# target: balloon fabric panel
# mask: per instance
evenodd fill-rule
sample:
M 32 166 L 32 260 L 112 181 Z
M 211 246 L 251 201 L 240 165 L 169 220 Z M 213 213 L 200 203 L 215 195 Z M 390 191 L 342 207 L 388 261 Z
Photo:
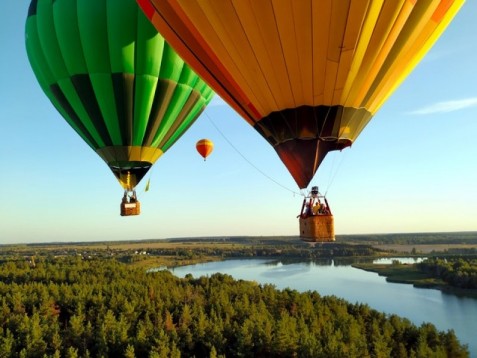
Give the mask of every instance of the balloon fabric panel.
M 418 63 L 442 33 L 461 7 L 465 0 L 436 0 L 422 1 L 408 0 L 384 1 L 364 0 L 360 1 L 266 0 L 261 1 L 207 0 L 198 1 L 178 0 L 136 0 L 151 21 L 188 64 L 228 103 L 250 124 L 268 140 L 301 188 L 307 187 L 323 159 L 329 151 L 342 149 L 351 145 L 387 99 Z
M 196 98 L 194 103 L 194 97 L 190 95 L 188 102 L 185 107 L 190 108 L 190 112 L 187 114 L 187 118 L 181 122 L 176 122 L 177 130 L 170 131 L 169 135 L 164 138 L 164 150 L 167 150 L 174 142 L 178 140 L 193 123 L 195 117 L 197 117 L 201 114 L 205 107 L 203 98 Z
M 133 0 L 32 0 L 25 27 L 27 52 L 33 70 L 44 92 L 63 117 L 84 140 L 106 162 L 125 189 L 131 190 L 141 179 L 152 165 L 190 126 L 215 94 L 183 61 L 151 24 Z

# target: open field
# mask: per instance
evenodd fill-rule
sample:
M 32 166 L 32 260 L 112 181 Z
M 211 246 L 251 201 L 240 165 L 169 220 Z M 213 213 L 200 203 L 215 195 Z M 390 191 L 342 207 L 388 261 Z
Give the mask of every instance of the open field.
M 118 256 L 126 257 L 130 263 L 147 262 L 161 263 L 186 264 L 234 257 L 275 256 L 282 254 L 290 256 L 295 255 L 304 259 L 309 259 L 342 256 L 379 256 L 406 255 L 418 256 L 438 254 L 456 254 L 477 255 L 477 232 L 457 232 L 455 233 L 373 234 L 365 235 L 338 235 L 336 242 L 311 245 L 302 241 L 296 236 L 274 236 L 270 237 L 256 236 L 179 238 L 133 241 L 69 242 L 34 243 L 11 245 L 0 245 L 0 256 L 14 254 L 26 256 L 43 255 L 80 255 L 84 257 L 107 256 Z
M 477 244 L 453 244 L 450 243 L 446 244 L 385 244 L 371 245 L 376 248 L 387 251 L 394 251 L 400 253 L 406 253 L 427 254 L 435 252 L 445 252 L 450 250 L 473 249 L 477 249 Z
M 163 250 L 182 249 L 188 250 L 201 249 L 211 249 L 216 248 L 233 250 L 250 246 L 242 244 L 226 242 L 189 241 L 185 242 L 171 242 L 164 240 L 158 240 L 156 241 L 139 241 L 135 242 L 131 241 L 125 242 L 118 241 L 116 242 L 110 242 L 74 243 L 52 243 L 38 244 L 16 245 L 8 245 L 0 246 L 0 252 L 5 250 L 26 251 L 43 251 L 43 252 L 64 250 L 89 251 L 132 251 Z
M 473 257 L 477 256 L 477 233 L 444 233 L 418 234 L 356 235 L 337 236 L 336 242 L 311 245 L 294 236 L 276 237 L 216 237 L 164 239 L 158 240 L 93 242 L 69 242 L 36 243 L 12 245 L 0 245 L 0 262 L 14 259 L 27 260 L 32 265 L 48 257 L 57 257 L 72 256 L 84 259 L 114 259 L 134 267 L 148 268 L 168 268 L 233 258 L 265 257 L 298 260 L 341 259 L 372 258 L 407 256 L 420 256 Z M 417 286 L 435 288 L 452 291 L 456 289 L 407 265 L 360 265 L 359 268 L 376 272 L 386 277 L 389 281 L 413 284 Z M 464 293 L 468 295 L 470 291 L 465 289 Z M 470 295 L 476 295 L 474 291 Z
M 225 250 L 234 250 L 249 247 L 254 244 L 250 242 L 246 243 L 207 241 L 202 240 L 181 242 L 182 241 L 176 241 L 156 240 L 158 241 L 118 242 L 103 242 L 81 243 L 56 243 L 36 245 L 10 245 L 0 246 L 0 250 L 14 248 L 19 251 L 24 250 L 36 250 L 53 251 L 61 249 L 76 250 L 118 250 L 122 251 L 137 250 L 163 249 L 167 250 L 174 249 L 186 249 L 190 250 L 199 249 L 208 249 L 219 248 Z M 419 253 L 428 254 L 434 252 L 444 252 L 453 249 L 477 249 L 477 244 L 454 244 L 450 243 L 442 244 L 392 244 L 383 243 L 381 244 L 371 244 L 370 246 L 386 251 L 393 251 L 399 253 Z M 352 241 L 337 240 L 335 244 L 356 244 Z M 271 245 L 261 241 L 257 241 L 254 245 Z M 289 242 L 291 244 L 302 245 L 301 241 Z M 308 243 L 303 245 L 310 246 Z

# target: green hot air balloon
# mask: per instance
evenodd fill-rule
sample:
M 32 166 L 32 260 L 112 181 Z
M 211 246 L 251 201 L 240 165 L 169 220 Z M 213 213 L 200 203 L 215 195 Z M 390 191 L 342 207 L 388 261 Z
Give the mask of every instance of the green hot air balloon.
M 26 47 L 29 61 L 41 87 L 55 107 L 71 126 L 83 139 L 108 165 L 125 190 L 121 215 L 139 214 L 139 205 L 129 204 L 128 196 L 160 156 L 169 149 L 192 124 L 215 94 L 191 69 L 164 40 L 142 12 L 134 0 L 31 0 L 26 25 Z M 126 201 L 131 209 L 123 210 Z

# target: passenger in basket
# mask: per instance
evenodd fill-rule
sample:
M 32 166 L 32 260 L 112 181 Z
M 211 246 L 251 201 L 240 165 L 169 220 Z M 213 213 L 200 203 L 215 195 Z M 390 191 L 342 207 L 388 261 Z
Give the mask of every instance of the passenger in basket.
M 314 205 L 312 211 L 313 211 L 313 215 L 317 215 L 322 213 L 322 209 L 323 205 L 321 203 L 319 199 L 318 200 Z

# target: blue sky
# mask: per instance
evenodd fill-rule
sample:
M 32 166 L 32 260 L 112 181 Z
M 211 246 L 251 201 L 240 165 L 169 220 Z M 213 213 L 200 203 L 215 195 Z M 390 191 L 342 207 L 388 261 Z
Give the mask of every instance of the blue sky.
M 137 190 L 142 206 L 142 214 L 135 217 L 120 217 L 119 210 L 122 189 L 107 166 L 71 129 L 56 111 L 39 87 L 29 64 L 24 45 L 24 26 L 30 0 L 1 0 L 0 5 L 0 33 L 2 78 L 0 82 L 0 121 L 2 137 L 0 144 L 0 192 L 3 198 L 0 207 L 0 243 L 20 243 L 66 241 L 135 240 L 180 237 L 253 235 L 298 235 L 298 214 L 301 207 L 302 197 L 295 183 L 274 151 L 247 123 L 217 97 L 186 134 L 160 158 Z M 336 234 L 463 231 L 477 231 L 477 64 L 477 20 L 477 1 L 468 0 L 447 30 L 425 58 L 379 111 L 351 148 L 328 156 L 312 182 L 326 193 L 335 217 Z M 206 162 L 196 153 L 195 142 L 203 137 L 215 142 L 215 149 Z M 150 191 L 144 192 L 146 179 L 150 179 Z

